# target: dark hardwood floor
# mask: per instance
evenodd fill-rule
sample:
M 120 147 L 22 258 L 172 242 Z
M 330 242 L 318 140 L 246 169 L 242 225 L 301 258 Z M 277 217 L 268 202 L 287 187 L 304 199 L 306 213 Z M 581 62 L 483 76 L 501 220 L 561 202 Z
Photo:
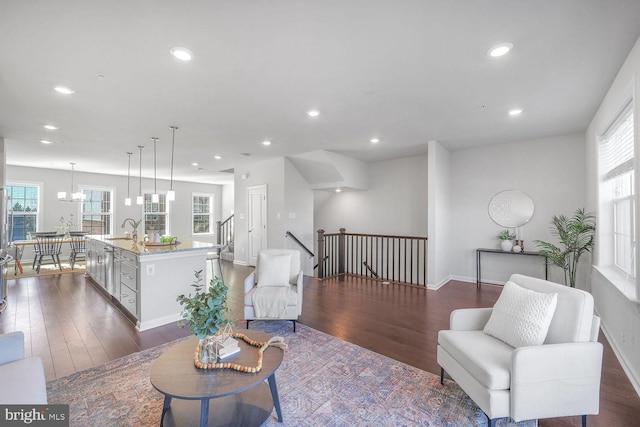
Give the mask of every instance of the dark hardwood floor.
M 493 306 L 502 288 L 486 284 L 479 291 L 474 284 L 453 281 L 437 291 L 401 285 L 383 285 L 379 282 L 366 279 L 347 277 L 322 281 L 306 277 L 303 311 L 300 323 L 438 375 L 440 369 L 436 361 L 437 331 L 448 328 L 449 313 L 456 308 Z M 0 316 L 0 333 L 21 330 L 25 332 L 27 353 L 40 356 L 44 361 L 47 380 L 61 377 L 126 355 L 189 335 L 189 331 L 172 324 L 138 333 L 133 324 L 98 292 L 83 274 L 76 273 L 8 280 L 8 307 Z M 605 347 L 601 393 L 600 415 L 588 417 L 589 426 L 632 426 L 640 424 L 640 399 L 628 380 L 602 333 L 600 339 Z M 223 262 L 224 277 L 229 287 L 228 299 L 232 318 L 243 328 L 243 280 L 253 269 Z M 580 417 L 541 420 L 540 426 L 580 426 Z

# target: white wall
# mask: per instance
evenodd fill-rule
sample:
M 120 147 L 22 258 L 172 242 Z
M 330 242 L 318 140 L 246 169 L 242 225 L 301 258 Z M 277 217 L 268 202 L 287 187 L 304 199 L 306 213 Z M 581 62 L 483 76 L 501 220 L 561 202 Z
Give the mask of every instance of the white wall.
M 315 254 L 314 241 L 313 216 L 313 192 L 308 184 L 294 165 L 287 159 L 285 159 L 284 166 L 284 171 L 285 177 L 284 182 L 285 206 L 283 214 L 285 227 L 285 232 L 290 231 L 307 248 Z M 315 263 L 314 257 L 310 257 L 306 251 L 297 244 L 291 237 L 286 237 L 284 244 L 284 248 L 300 250 L 301 256 L 301 264 L 304 274 L 312 276 L 315 273 L 313 267 Z
M 426 193 L 427 173 L 427 155 L 392 160 L 368 163 L 369 189 L 364 191 L 344 191 L 339 193 L 316 190 L 314 198 L 314 230 L 323 229 L 328 233 L 334 233 L 344 226 L 348 232 L 357 233 L 427 236 L 427 197 Z
M 451 277 L 452 266 L 454 265 L 452 253 L 454 247 L 458 247 L 456 240 L 452 239 L 451 204 L 451 152 L 435 141 L 428 141 L 428 184 L 427 188 L 429 213 L 428 222 L 428 245 L 427 284 L 429 288 L 436 289 L 445 284 Z
M 222 220 L 227 219 L 230 215 L 234 213 L 234 184 L 226 184 L 221 187 L 221 216 Z
M 457 279 L 476 282 L 476 248 L 499 248 L 499 242 L 496 235 L 505 228 L 493 223 L 488 214 L 488 203 L 495 194 L 503 190 L 516 189 L 528 194 L 534 200 L 535 210 L 532 220 L 521 229 L 526 250 L 537 250 L 533 240 L 558 241 L 549 233 L 551 216 L 561 214 L 572 215 L 576 209 L 585 207 L 585 144 L 583 135 L 578 134 L 480 147 L 451 152 L 451 234 L 453 263 L 450 272 Z M 489 255 L 483 255 L 482 270 L 483 280 L 504 283 L 512 272 L 544 277 L 544 265 L 541 258 L 510 255 Z M 551 267 L 549 279 L 563 283 L 562 269 Z M 589 276 L 585 274 L 578 276 L 578 281 L 583 283 Z
M 596 309 L 602 320 L 602 327 L 613 349 L 638 393 L 640 393 L 640 304 L 628 299 L 606 278 L 593 268 L 592 273 L 591 290 L 595 299 Z M 640 155 L 640 136 L 638 131 L 640 127 L 640 86 L 638 76 L 640 72 L 640 39 L 631 51 L 603 100 L 586 133 L 587 149 L 587 182 L 588 186 L 587 199 L 591 209 L 597 210 L 597 196 L 598 176 L 597 167 L 598 135 L 602 135 L 619 112 L 628 97 L 634 93 L 634 103 L 636 150 L 636 160 Z M 640 212 L 636 212 L 636 223 L 640 223 Z M 636 189 L 640 176 L 636 171 Z M 604 217 L 605 213 L 598 212 L 598 217 Z M 596 239 L 596 258 L 598 255 L 598 247 Z
M 282 216 L 284 209 L 284 158 L 277 158 L 234 168 L 235 233 L 234 254 L 234 262 L 243 265 L 247 265 L 249 261 L 248 256 L 247 188 L 251 186 L 265 184 L 267 188 L 267 246 L 273 248 L 284 248 L 284 240 L 285 226 Z
M 267 184 L 267 247 L 272 248 L 286 248 L 297 249 L 301 251 L 301 258 L 304 274 L 313 275 L 313 260 L 307 257 L 302 249 L 291 239 L 285 236 L 286 231 L 291 231 L 309 248 L 313 251 L 313 194 L 304 178 L 287 158 L 277 158 L 235 168 L 234 200 L 235 204 L 235 225 L 236 229 L 234 262 L 244 265 L 249 262 L 248 255 L 247 188 L 254 185 Z
M 60 225 L 60 217 L 69 218 L 72 213 L 77 220 L 80 214 L 80 203 L 61 202 L 57 198 L 57 191 L 70 191 L 71 177 L 71 172 L 51 169 L 32 168 L 8 165 L 6 169 L 6 182 L 37 183 L 41 185 L 41 221 L 38 225 L 38 230 L 51 230 Z M 191 232 L 192 202 L 192 192 L 213 193 L 215 202 L 214 211 L 214 221 L 220 219 L 221 206 L 220 204 L 221 186 L 196 183 L 189 183 L 174 180 L 173 186 L 176 192 L 176 200 L 170 203 L 170 233 L 182 239 L 215 242 L 215 234 L 193 236 Z M 131 193 L 133 200 L 133 206 L 124 206 L 124 199 L 127 194 L 127 176 L 120 176 L 94 173 L 76 172 L 74 176 L 74 182 L 76 186 L 110 187 L 114 189 L 113 222 L 113 234 L 121 234 L 125 232 L 120 226 L 125 218 L 130 217 L 137 219 L 142 218 L 142 207 L 135 204 L 135 196 L 137 195 L 138 179 L 132 180 Z M 153 191 L 153 179 L 143 179 L 142 190 Z M 158 191 L 166 191 L 169 187 L 168 181 L 158 179 Z

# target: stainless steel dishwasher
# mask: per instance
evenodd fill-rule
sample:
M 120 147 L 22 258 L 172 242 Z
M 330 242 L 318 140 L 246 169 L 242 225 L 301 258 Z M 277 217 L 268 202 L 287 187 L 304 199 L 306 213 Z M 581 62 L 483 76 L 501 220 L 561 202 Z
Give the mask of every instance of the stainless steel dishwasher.
M 114 295 L 116 292 L 116 284 L 114 278 L 114 247 L 110 246 L 106 246 L 102 249 L 104 249 L 104 286 L 107 291 L 110 295 Z

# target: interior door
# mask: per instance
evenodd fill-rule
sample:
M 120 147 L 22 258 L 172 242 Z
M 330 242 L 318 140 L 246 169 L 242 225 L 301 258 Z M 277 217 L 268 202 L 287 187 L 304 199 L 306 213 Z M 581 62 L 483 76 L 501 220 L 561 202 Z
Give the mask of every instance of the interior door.
M 255 266 L 256 264 L 258 251 L 262 248 L 267 248 L 267 189 L 266 185 L 251 186 L 247 188 L 248 200 L 248 236 L 249 264 Z

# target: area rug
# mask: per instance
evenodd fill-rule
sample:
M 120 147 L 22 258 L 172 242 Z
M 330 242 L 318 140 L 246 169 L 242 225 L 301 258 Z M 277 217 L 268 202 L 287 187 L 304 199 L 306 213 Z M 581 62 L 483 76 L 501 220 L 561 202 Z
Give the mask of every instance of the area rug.
M 440 384 L 439 377 L 302 325 L 293 334 L 290 322 L 256 322 L 251 322 L 251 327 L 284 337 L 289 347 L 282 363 L 276 374 L 284 422 L 278 423 L 275 410 L 262 426 L 483 426 L 488 424 L 485 415 L 453 381 L 445 381 L 444 387 Z M 154 360 L 176 342 L 172 342 L 134 354 L 48 383 L 47 388 L 49 403 L 65 403 L 70 405 L 70 426 L 159 426 L 164 397 L 154 389 L 149 380 L 150 368 Z M 498 422 L 502 426 L 536 426 L 535 422 L 514 423 L 505 419 Z
M 57 274 L 76 273 L 80 272 L 83 273 L 86 271 L 85 261 L 83 260 L 75 263 L 72 270 L 69 262 L 61 261 L 62 271 L 59 267 L 52 264 L 42 264 L 39 273 L 32 266 L 32 262 L 27 262 L 22 264 L 23 270 L 23 274 L 18 271 L 16 275 L 13 274 L 13 266 L 10 267 L 7 277 L 8 280 L 13 279 L 17 279 L 31 277 L 51 275 Z

